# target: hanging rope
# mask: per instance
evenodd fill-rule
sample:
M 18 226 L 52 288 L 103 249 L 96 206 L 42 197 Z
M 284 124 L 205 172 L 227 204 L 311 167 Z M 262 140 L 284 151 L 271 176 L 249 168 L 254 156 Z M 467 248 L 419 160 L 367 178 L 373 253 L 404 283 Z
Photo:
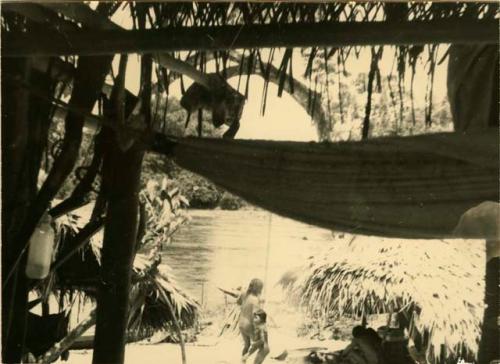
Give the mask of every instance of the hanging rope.
M 266 255 L 265 265 L 264 286 L 264 298 L 266 303 L 267 301 L 267 291 L 268 293 L 267 286 L 268 276 L 269 266 L 270 246 L 271 235 L 272 215 L 271 211 L 270 213 L 269 211 L 267 238 Z

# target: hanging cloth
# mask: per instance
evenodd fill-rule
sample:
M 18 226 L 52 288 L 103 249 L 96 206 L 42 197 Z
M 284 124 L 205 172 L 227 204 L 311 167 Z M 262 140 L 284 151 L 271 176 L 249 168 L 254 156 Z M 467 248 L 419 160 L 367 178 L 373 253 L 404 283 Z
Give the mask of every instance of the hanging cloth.
M 455 132 L 459 132 L 484 129 L 490 127 L 499 127 L 499 45 L 484 45 L 478 44 L 472 45 L 452 44 L 449 49 L 449 55 L 447 85 L 448 97 L 453 118 Z
M 315 143 L 187 138 L 179 140 L 170 151 L 179 165 L 210 180 L 251 203 L 281 215 L 333 230 L 362 234 L 406 238 L 449 238 L 460 217 L 465 211 L 483 201 L 499 201 L 499 136 L 497 128 L 464 134 L 454 133 L 430 134 L 403 138 L 399 137 L 381 138 L 357 142 Z

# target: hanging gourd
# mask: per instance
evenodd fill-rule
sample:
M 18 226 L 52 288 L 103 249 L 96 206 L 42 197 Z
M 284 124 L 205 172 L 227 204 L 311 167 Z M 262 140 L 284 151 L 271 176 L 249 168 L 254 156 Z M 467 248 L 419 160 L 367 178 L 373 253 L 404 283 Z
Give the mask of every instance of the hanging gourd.
M 42 279 L 48 276 L 52 259 L 55 233 L 51 225 L 51 217 L 46 212 L 42 217 L 38 225 L 30 238 L 28 255 L 26 269 L 26 274 L 28 278 L 35 279 Z

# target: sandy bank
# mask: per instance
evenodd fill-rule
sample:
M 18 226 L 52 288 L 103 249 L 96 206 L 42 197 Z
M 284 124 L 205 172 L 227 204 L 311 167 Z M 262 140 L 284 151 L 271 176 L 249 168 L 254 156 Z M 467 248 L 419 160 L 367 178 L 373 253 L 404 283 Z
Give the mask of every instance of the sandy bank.
M 213 337 L 206 337 L 194 344 L 186 344 L 187 364 L 240 364 L 241 340 L 236 335 L 220 339 Z M 284 361 L 279 361 L 269 358 L 265 363 L 302 363 L 301 358 L 309 352 L 310 348 L 319 347 L 337 350 L 346 346 L 348 342 L 336 341 L 317 341 L 294 337 L 283 333 L 278 330 L 269 331 L 271 351 L 270 357 L 277 356 L 286 349 L 289 353 L 288 358 Z M 181 351 L 179 345 L 162 343 L 158 344 L 146 344 L 137 343 L 126 345 L 125 364 L 162 364 L 181 363 Z M 68 363 L 73 364 L 92 364 L 92 350 L 79 350 L 71 352 L 68 362 L 57 361 L 58 364 Z M 252 364 L 252 359 L 247 362 Z

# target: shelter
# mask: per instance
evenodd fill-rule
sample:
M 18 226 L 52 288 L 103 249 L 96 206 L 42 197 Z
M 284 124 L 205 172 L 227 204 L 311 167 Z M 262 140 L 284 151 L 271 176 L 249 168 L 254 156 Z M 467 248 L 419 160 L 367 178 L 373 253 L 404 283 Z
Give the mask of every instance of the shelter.
M 406 316 L 405 325 L 413 339 L 420 344 L 430 362 L 440 361 L 445 346 L 448 357 L 471 359 L 477 355 L 483 312 L 482 293 L 484 289 L 484 246 L 478 241 L 474 243 L 461 240 L 450 241 L 381 239 L 359 237 L 352 240 L 339 241 L 334 248 L 310 260 L 303 266 L 286 274 L 280 282 L 293 302 L 297 302 L 316 314 L 320 314 L 325 319 L 332 319 L 344 315 L 358 316 L 381 313 L 400 313 Z
M 453 149 L 453 156 L 443 155 L 442 150 L 433 149 L 418 159 L 421 148 L 414 149 L 411 144 L 436 146 L 445 141 L 457 146 L 467 137 L 457 134 L 416 138 L 402 143 L 406 152 L 394 156 L 391 152 L 400 141 L 367 142 L 375 127 L 371 122 L 372 94 L 379 78 L 378 65 L 383 46 L 391 46 L 397 66 L 397 77 L 401 80 L 419 57 L 428 59 L 430 84 L 424 124 L 432 125 L 432 83 L 438 43 L 470 44 L 498 51 L 497 5 L 477 3 L 310 3 L 183 3 L 105 2 L 93 9 L 82 3 L 9 3 L 2 6 L 2 109 L 3 233 L 2 257 L 3 297 L 9 297 L 2 305 L 3 361 L 18 362 L 22 353 L 27 302 L 28 283 L 23 274 L 26 261 L 25 248 L 40 219 L 66 179 L 74 171 L 85 122 L 99 122 L 103 127 L 95 139 L 93 159 L 70 199 L 51 214 L 58 216 L 79 206 L 89 193 L 102 165 L 102 180 L 95 217 L 106 214 L 97 316 L 94 362 L 122 362 L 132 263 L 137 234 L 139 178 L 144 151 L 150 150 L 173 156 L 183 165 L 209 177 L 266 208 L 316 224 L 376 233 L 402 237 L 446 234 L 460 212 L 483 200 L 498 201 L 498 133 L 480 132 L 473 153 L 461 153 L 459 147 Z M 230 136 L 237 132 L 243 95 L 226 84 L 224 77 L 231 64 L 229 50 L 242 49 L 239 74 L 253 74 L 257 67 L 267 82 L 271 81 L 274 48 L 285 47 L 276 76 L 280 93 L 287 89 L 294 94 L 295 84 L 292 63 L 294 48 L 308 48 L 307 82 L 298 87 L 308 111 L 316 120 L 321 139 L 328 140 L 336 121 L 324 108 L 324 103 L 315 87 L 316 76 L 328 73 L 328 62 L 335 54 L 339 63 L 355 56 L 360 46 L 370 46 L 371 60 L 368 72 L 366 110 L 361 133 L 363 142 L 330 147 L 351 174 L 349 163 L 354 161 L 356 177 L 349 198 L 328 202 L 348 206 L 355 200 L 355 206 L 346 217 L 333 208 L 334 215 L 325 220 L 327 206 L 310 215 L 328 187 L 306 191 L 309 198 L 284 204 L 269 190 L 265 199 L 248 191 L 235 169 L 235 157 L 247 158 L 259 144 L 248 147 L 245 143 L 173 140 L 163 134 L 165 120 L 152 117 L 151 94 L 168 91 L 170 82 L 179 75 L 193 79 L 200 87 L 202 97 L 193 103 L 212 112 L 214 125 L 230 123 Z M 379 198 L 391 197 L 391 190 L 403 188 L 389 203 L 401 206 L 403 219 L 379 230 L 375 212 L 384 202 L 378 198 L 363 200 L 374 191 L 363 183 L 373 175 L 360 173 L 375 160 L 397 168 L 387 181 L 384 176 L 374 176 L 384 187 Z M 280 176 L 280 163 L 287 167 L 288 145 L 272 144 L 256 153 L 256 165 L 263 164 L 267 154 L 277 157 L 258 171 L 276 169 L 273 178 L 281 181 L 277 192 L 294 191 L 298 197 L 307 186 L 285 184 L 287 178 L 300 179 L 304 171 L 297 167 L 290 176 Z M 47 163 L 48 177 L 39 191 L 36 187 L 36 180 L 48 147 L 47 137 L 56 107 L 65 110 L 65 133 L 51 163 Z M 496 126 L 498 110 L 498 88 L 494 85 L 488 89 L 482 79 L 461 77 L 458 90 L 482 88 L 490 102 L 479 118 L 488 126 Z M 124 89 L 128 53 L 141 53 L 141 91 L 138 97 Z M 419 225 L 415 222 L 427 212 L 447 215 L 448 203 L 452 212 L 447 220 L 426 231 L 429 218 Z M 203 163 L 192 161 L 202 153 L 210 153 L 213 146 L 220 158 L 208 171 Z M 121 54 L 118 72 L 113 75 L 111 92 L 107 94 L 105 84 L 114 54 Z M 133 20 L 131 29 L 122 29 L 111 19 L 117 11 L 125 11 Z M 306 160 L 323 147 L 299 146 L 290 150 Z M 417 181 L 423 184 L 428 172 L 433 172 L 430 194 L 413 185 Z M 215 59 L 218 75 L 206 75 L 206 61 Z M 486 60 L 493 80 L 498 64 L 490 55 Z M 381 153 L 370 159 L 363 150 L 376 144 Z M 154 68 L 161 87 L 153 89 L 151 77 Z M 352 181 L 345 178 L 337 192 L 342 194 Z M 393 209 L 381 214 L 386 223 L 395 215 Z M 103 102 L 97 115 L 91 114 L 98 99 Z M 448 192 L 441 183 L 451 183 L 456 175 L 457 181 Z M 405 180 L 404 176 L 416 163 L 420 167 Z M 190 51 L 187 61 L 182 60 L 179 51 Z M 67 103 L 62 96 L 66 91 L 72 95 Z M 266 60 L 262 48 L 271 48 Z M 344 150 L 350 150 L 348 157 L 342 161 Z M 458 102 L 457 111 L 468 105 Z M 200 136 L 203 119 L 199 113 Z M 458 56 L 458 64 L 468 60 Z

